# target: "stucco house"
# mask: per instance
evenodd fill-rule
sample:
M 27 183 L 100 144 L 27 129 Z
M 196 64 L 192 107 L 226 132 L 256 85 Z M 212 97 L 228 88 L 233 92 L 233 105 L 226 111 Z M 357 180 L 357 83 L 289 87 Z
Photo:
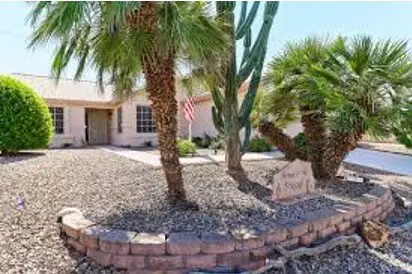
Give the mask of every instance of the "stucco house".
M 113 86 L 105 86 L 105 92 L 101 93 L 96 83 L 91 81 L 76 81 L 69 79 L 60 79 L 57 85 L 54 79 L 49 77 L 25 74 L 11 74 L 16 78 L 31 86 L 48 104 L 53 118 L 55 133 L 50 147 L 57 147 L 93 145 L 136 146 L 156 145 L 157 141 L 155 125 L 149 100 L 143 90 L 131 99 L 120 100 L 113 95 Z M 195 120 L 192 124 L 192 136 L 201 136 L 205 133 L 215 137 L 217 133 L 212 122 L 211 111 L 212 101 L 210 95 L 200 91 L 198 96 L 194 97 L 195 107 Z M 183 137 L 188 136 L 189 128 L 189 122 L 184 118 L 183 105 L 186 98 L 182 89 L 178 88 L 176 99 L 179 103 L 178 122 L 178 136 Z M 290 129 L 287 130 L 289 134 L 294 135 L 300 130 L 299 126 L 291 125 Z M 245 89 L 239 90 L 243 94 Z
M 104 93 L 99 92 L 97 84 L 91 81 L 76 81 L 68 79 L 60 79 L 57 85 L 54 79 L 49 77 L 25 74 L 11 74 L 16 78 L 30 86 L 48 103 L 53 119 L 55 133 L 50 147 L 97 145 L 136 146 L 153 145 L 157 144 L 154 119 L 149 100 L 144 92 L 140 92 L 133 98 L 125 100 L 120 100 L 113 95 L 113 86 L 107 85 Z M 205 101 L 203 96 L 195 97 L 196 119 L 192 126 L 192 136 L 202 136 L 205 132 L 213 136 L 217 135 L 212 122 L 210 110 L 211 104 L 210 98 Z M 188 123 L 184 117 L 183 106 L 185 95 L 182 91 L 178 89 L 177 99 L 179 103 L 178 126 L 178 134 L 183 137 L 188 135 Z

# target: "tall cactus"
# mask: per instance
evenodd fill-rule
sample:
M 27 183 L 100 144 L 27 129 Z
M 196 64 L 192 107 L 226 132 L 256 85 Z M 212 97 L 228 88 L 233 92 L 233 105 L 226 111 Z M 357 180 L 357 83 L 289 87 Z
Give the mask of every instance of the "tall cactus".
M 225 84 L 223 92 L 216 88 L 211 91 L 214 104 L 212 108 L 212 115 L 214 124 L 219 133 L 225 136 L 226 146 L 226 160 L 229 171 L 242 170 L 241 161 L 242 153 L 247 147 L 251 132 L 251 127 L 249 119 L 260 80 L 267 48 L 267 43 L 269 34 L 273 21 L 278 9 L 279 2 L 265 2 L 264 13 L 264 20 L 252 46 L 252 32 L 251 27 L 256 17 L 260 5 L 260 1 L 255 1 L 248 12 L 248 2 L 242 1 L 241 13 L 237 24 L 235 27 L 234 12 L 236 2 L 222 1 L 224 2 L 216 2 L 218 15 L 227 25 L 227 31 L 233 45 L 229 51 L 229 57 L 226 63 L 221 65 L 225 76 Z M 250 80 L 247 92 L 240 106 L 238 104 L 238 92 L 240 87 L 250 76 Z M 236 54 L 236 41 L 243 41 L 243 45 L 244 49 L 240 65 L 237 65 Z M 245 137 L 242 145 L 240 138 L 240 131 L 245 127 Z

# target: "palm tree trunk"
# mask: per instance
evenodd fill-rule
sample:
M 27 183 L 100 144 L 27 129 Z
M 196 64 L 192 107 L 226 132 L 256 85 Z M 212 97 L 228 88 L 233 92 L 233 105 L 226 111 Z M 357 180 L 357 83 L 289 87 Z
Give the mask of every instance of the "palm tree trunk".
M 327 146 L 324 153 L 322 177 L 321 179 L 333 179 L 336 175 L 341 164 L 349 152 L 356 148 L 358 142 L 362 139 L 363 131 L 359 131 L 354 133 L 336 133 L 332 132 L 328 139 Z
M 281 129 L 276 127 L 273 123 L 265 121 L 261 121 L 259 125 L 259 131 L 262 135 L 262 136 L 266 138 L 268 142 L 276 146 L 279 150 L 285 154 L 285 158 L 289 160 L 293 160 L 297 158 L 297 155 L 293 141 L 290 137 L 283 133 Z
M 156 121 L 156 126 L 158 142 L 158 146 L 160 151 L 161 161 L 168 186 L 168 193 L 169 199 L 173 202 L 186 199 L 182 175 L 182 167 L 179 161 L 179 154 L 177 146 L 177 121 L 178 107 L 176 97 L 174 70 L 174 58 L 172 53 L 165 59 L 160 57 L 151 59 L 157 59 L 157 62 L 151 62 L 145 66 L 146 84 L 149 97 Z
M 313 173 L 315 178 L 318 179 L 323 178 L 323 164 L 324 154 L 327 137 L 326 131 L 325 116 L 323 113 L 312 113 L 308 114 L 303 114 L 301 117 L 301 121 L 303 128 L 303 132 L 307 141 L 308 145 L 308 159 L 311 163 Z M 304 113 L 308 111 L 302 108 L 301 108 L 301 112 Z
M 175 78 L 175 57 L 172 49 L 168 53 L 158 52 L 154 47 L 147 58 L 143 60 L 147 91 L 149 97 L 156 121 L 156 128 L 161 161 L 168 187 L 168 198 L 172 203 L 186 200 L 185 192 L 182 175 L 182 167 L 179 161 L 179 154 L 177 146 L 177 123 L 178 107 L 176 99 Z M 156 23 L 156 2 L 143 2 L 139 12 L 139 23 L 146 31 L 153 31 Z

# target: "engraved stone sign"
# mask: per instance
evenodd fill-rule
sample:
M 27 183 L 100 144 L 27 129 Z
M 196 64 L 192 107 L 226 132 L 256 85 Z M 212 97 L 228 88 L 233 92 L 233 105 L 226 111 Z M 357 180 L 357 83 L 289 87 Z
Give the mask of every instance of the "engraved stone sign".
M 284 169 L 274 175 L 273 180 L 273 187 L 272 200 L 276 201 L 288 199 L 304 194 L 309 193 L 314 191 L 315 181 L 312 171 L 311 167 L 311 163 L 297 159 L 291 163 L 287 165 Z

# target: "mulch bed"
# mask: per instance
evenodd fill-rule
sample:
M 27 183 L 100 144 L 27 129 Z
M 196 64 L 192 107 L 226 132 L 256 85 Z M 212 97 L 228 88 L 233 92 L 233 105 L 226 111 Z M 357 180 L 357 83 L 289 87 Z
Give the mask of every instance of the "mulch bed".
M 58 235 L 55 222 L 55 215 L 63 206 L 79 207 L 89 219 L 120 229 L 129 229 L 139 231 L 160 231 L 229 229 L 243 226 L 262 229 L 282 225 L 277 221 L 286 218 L 299 218 L 312 211 L 339 203 L 346 199 L 352 200 L 368 190 L 370 186 L 366 184 L 341 184 L 332 189 L 325 189 L 326 196 L 315 196 L 289 205 L 272 203 L 270 199 L 272 178 L 275 173 L 288 163 L 282 160 L 274 160 L 251 162 L 245 162 L 244 166 L 249 180 L 238 182 L 224 172 L 224 168 L 216 165 L 188 166 L 184 168 L 184 178 L 188 199 L 196 204 L 197 208 L 174 207 L 169 205 L 166 198 L 166 186 L 162 171 L 132 160 L 96 149 L 44 151 L 34 157 L 24 157 L 17 159 L 1 158 L 0 169 L 1 202 L 0 207 L 0 273 L 50 273 L 69 272 L 76 269 L 84 273 L 101 273 L 102 269 L 67 251 Z M 392 183 L 412 196 L 412 178 L 400 176 L 348 165 L 348 169 L 359 169 L 381 183 Z M 25 209 L 17 208 L 17 201 L 22 198 L 25 200 Z M 111 273 L 114 269 L 105 269 Z

